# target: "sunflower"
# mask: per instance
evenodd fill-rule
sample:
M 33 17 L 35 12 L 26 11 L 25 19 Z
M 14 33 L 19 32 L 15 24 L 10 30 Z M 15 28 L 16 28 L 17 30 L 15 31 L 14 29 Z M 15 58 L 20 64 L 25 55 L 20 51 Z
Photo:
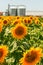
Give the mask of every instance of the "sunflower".
M 5 46 L 0 46 L 0 63 L 4 62 L 4 60 L 8 53 L 8 47 L 4 45 Z
M 31 24 L 32 23 L 32 19 L 28 19 L 28 24 Z
M 29 23 L 28 22 L 28 18 L 26 17 L 24 17 L 23 22 L 25 24 Z
M 27 23 L 27 21 L 28 20 L 24 19 L 24 23 Z
M 39 19 L 39 17 L 38 16 L 34 16 L 33 19 L 34 21 Z
M 34 17 L 32 16 L 27 17 L 32 20 L 33 20 Z
M 11 25 L 15 25 L 19 23 L 20 25 L 21 21 L 20 19 L 16 20 L 18 19 L 14 20 L 13 20 L 11 24 Z
M 17 24 L 16 26 L 11 29 L 12 36 L 18 39 L 22 39 L 27 33 L 27 27 L 21 23 L 22 24 Z
M 24 17 L 23 22 L 26 24 L 31 24 L 32 23 L 32 19 L 29 17 Z
M 3 21 L 4 26 L 5 25 L 8 25 L 9 23 L 8 19 L 6 17 Z
M 32 48 L 24 53 L 22 58 L 20 60 L 20 64 L 25 65 L 33 65 L 37 64 L 40 60 L 42 56 L 42 49 L 37 47 L 38 48 Z
M 36 21 L 35 19 L 35 24 L 39 24 L 40 21 L 37 19 Z
M 16 16 L 18 20 L 19 18 L 20 20 L 20 16 Z

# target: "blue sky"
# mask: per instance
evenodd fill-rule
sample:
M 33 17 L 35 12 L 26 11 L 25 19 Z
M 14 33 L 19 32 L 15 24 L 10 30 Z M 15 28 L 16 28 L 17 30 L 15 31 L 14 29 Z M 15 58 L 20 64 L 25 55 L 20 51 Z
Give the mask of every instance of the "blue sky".
M 7 9 L 8 5 L 8 3 L 12 5 L 12 4 L 15 5 L 25 5 L 26 6 L 26 10 L 36 11 L 40 11 L 38 10 L 43 11 L 43 0 L 0 0 L 0 11 L 5 11 Z

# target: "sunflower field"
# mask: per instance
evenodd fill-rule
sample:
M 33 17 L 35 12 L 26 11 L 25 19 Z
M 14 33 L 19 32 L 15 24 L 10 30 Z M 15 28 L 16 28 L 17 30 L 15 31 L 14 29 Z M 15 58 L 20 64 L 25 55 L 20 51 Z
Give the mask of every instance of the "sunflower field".
M 43 65 L 43 17 L 33 16 L 0 16 L 0 65 Z

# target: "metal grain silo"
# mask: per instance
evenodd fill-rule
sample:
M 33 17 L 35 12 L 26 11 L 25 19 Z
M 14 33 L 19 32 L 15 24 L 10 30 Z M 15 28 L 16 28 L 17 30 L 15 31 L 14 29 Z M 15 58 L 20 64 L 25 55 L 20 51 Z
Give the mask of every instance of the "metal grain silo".
M 26 9 L 24 5 L 9 5 L 8 3 L 8 15 L 15 16 L 25 16 L 26 13 Z
M 9 9 L 10 15 L 15 16 L 17 16 L 18 15 L 17 10 L 17 6 L 13 5 L 12 6 L 11 5 Z
M 19 5 L 18 8 L 18 16 L 25 16 L 26 10 L 25 6 L 23 5 Z

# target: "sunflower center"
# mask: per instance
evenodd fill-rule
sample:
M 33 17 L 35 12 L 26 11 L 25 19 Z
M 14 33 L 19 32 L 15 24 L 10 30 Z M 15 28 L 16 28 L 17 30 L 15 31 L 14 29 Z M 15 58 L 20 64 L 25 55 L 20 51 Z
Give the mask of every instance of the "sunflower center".
M 4 20 L 4 24 L 8 23 L 6 22 L 8 21 Z
M 24 28 L 20 26 L 15 30 L 16 35 L 22 35 L 24 32 Z
M 29 23 L 32 21 L 28 20 L 28 24 Z
M 16 18 L 19 19 L 19 17 Z
M 32 19 L 32 17 L 29 18 Z
M 3 54 L 3 50 L 1 49 L 0 49 L 0 56 L 1 58 Z
M 32 62 L 36 59 L 37 55 L 36 52 L 32 51 L 29 53 L 29 51 L 26 55 L 25 60 L 28 62 Z
M 27 20 L 23 20 L 25 21 L 26 24 L 27 22 Z

